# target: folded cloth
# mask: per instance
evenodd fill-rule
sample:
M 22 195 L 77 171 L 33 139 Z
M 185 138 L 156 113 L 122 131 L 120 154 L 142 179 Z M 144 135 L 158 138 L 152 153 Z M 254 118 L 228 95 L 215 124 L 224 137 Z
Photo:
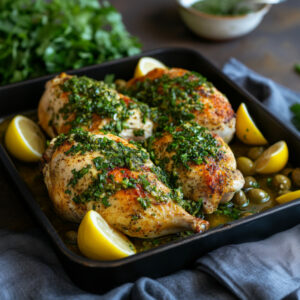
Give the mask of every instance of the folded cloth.
M 134 299 L 138 300 L 143 299 L 147 300 L 162 299 L 166 300 L 181 299 L 196 299 L 201 295 L 201 299 L 235 299 L 231 292 L 224 287 L 215 279 L 208 274 L 197 270 L 184 270 L 166 277 L 163 277 L 156 280 L 144 277 L 139 279 L 134 283 L 128 283 L 114 289 L 104 295 L 97 295 L 84 292 L 73 284 L 64 271 L 51 247 L 49 241 L 45 238 L 40 230 L 37 229 L 33 231 L 25 233 L 16 233 L 0 230 L 0 300 L 21 299 L 76 299 L 85 300 L 98 299 L 105 300 L 112 299 L 117 300 Z
M 103 295 L 97 295 L 84 292 L 73 284 L 64 271 L 51 247 L 50 243 L 39 229 L 25 233 L 16 233 L 0 230 L 0 299 L 87 299 L 123 299 L 163 299 L 167 300 L 184 299 L 275 299 L 300 299 L 300 225 L 262 241 L 226 246 L 213 251 L 198 259 L 191 270 L 183 270 L 165 277 L 154 279 L 144 277 L 139 279 L 135 282 L 122 285 Z M 253 72 L 237 61 L 232 59 L 224 66 L 224 71 L 236 82 L 246 88 L 275 113 L 280 112 L 281 118 L 290 123 L 289 105 L 300 100 L 299 95 Z
M 263 241 L 225 246 L 209 253 L 197 261 L 198 269 L 205 271 L 224 284 L 236 295 L 242 299 L 300 299 L 300 225 L 297 226 L 287 231 L 273 235 L 273 236 Z
M 120 300 L 131 299 L 159 300 L 192 299 L 262 299 L 300 299 L 300 225 L 291 229 L 273 236 L 263 241 L 225 246 L 209 253 L 196 261 L 195 266 L 192 270 L 183 270 L 171 275 L 157 279 L 152 279 L 145 277 L 139 279 L 134 283 L 128 283 L 116 288 L 101 296 L 84 292 L 74 285 L 65 273 L 52 249 L 50 244 L 39 229 L 29 233 L 14 233 L 2 230 L 0 234 L 0 299 L 78 299 L 82 300 L 99 299 L 105 300 L 112 299 Z
M 300 103 L 300 93 L 291 90 L 275 82 L 268 78 L 266 78 L 248 68 L 240 62 L 233 58 L 232 58 L 224 65 L 223 72 L 228 76 L 236 83 L 244 88 L 253 95 L 259 100 L 276 116 L 280 116 L 280 119 L 287 125 L 295 128 L 291 121 L 292 115 L 290 110 L 290 106 L 295 103 Z

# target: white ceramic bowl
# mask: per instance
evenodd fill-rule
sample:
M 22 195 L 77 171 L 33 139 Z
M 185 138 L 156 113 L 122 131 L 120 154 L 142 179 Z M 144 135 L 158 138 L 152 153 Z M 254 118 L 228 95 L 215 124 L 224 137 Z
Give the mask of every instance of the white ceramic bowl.
M 177 0 L 179 7 L 179 12 L 182 18 L 185 23 L 193 32 L 202 37 L 214 40 L 224 40 L 236 38 L 246 34 L 250 32 L 256 28 L 262 20 L 264 16 L 269 10 L 271 6 L 266 4 L 262 6 L 259 10 L 244 15 L 234 16 L 226 16 L 212 15 L 204 13 L 191 7 L 197 0 Z

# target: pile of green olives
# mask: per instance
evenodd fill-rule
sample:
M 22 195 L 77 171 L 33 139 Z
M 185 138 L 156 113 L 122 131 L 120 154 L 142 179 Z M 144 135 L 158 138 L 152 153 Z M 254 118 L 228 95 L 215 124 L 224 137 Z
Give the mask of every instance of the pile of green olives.
M 270 196 L 267 192 L 260 188 L 258 183 L 256 179 L 254 177 L 250 176 L 246 176 L 245 179 L 245 183 L 243 189 L 234 194 L 233 201 L 240 209 L 244 208 L 248 206 L 250 201 L 251 202 L 257 204 L 262 204 L 270 200 Z
M 269 201 L 271 198 L 268 192 L 262 188 L 260 186 L 255 176 L 255 162 L 264 151 L 264 147 L 252 147 L 242 154 L 247 156 L 241 156 L 237 158 L 237 167 L 242 173 L 244 177 L 245 181 L 243 189 L 235 193 L 233 200 L 234 204 L 241 209 L 246 208 L 250 203 L 257 204 L 263 204 Z M 282 170 L 280 174 L 274 174 L 262 180 L 266 180 L 267 184 L 266 189 L 271 190 L 270 193 L 274 191 L 276 195 L 281 195 L 291 191 L 292 186 L 296 187 L 300 187 L 300 168 L 289 168 L 289 167 Z

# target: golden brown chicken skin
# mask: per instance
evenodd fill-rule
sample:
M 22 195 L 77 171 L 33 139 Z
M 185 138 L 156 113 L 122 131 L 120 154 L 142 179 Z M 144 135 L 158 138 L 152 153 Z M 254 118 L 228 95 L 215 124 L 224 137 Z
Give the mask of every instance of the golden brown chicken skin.
M 103 82 L 84 77 L 72 76 L 62 73 L 46 83 L 46 87 L 38 106 L 38 115 L 39 123 L 46 133 L 52 138 L 61 133 L 67 133 L 71 128 L 80 127 L 84 128 L 89 131 L 94 132 L 104 129 L 117 134 L 124 138 L 138 140 L 148 138 L 152 133 L 153 124 L 149 117 L 149 109 L 146 104 L 139 103 L 117 92 L 108 86 Z
M 233 136 L 235 131 L 235 114 L 227 98 L 210 83 L 198 73 L 178 68 L 172 68 L 170 69 L 155 69 L 142 77 L 133 79 L 128 82 L 124 92 L 129 95 L 138 99 L 138 100 L 146 103 L 153 107 L 158 107 L 158 113 L 168 117 L 169 121 L 176 124 L 180 121 L 192 121 L 206 127 L 223 138 L 225 142 L 229 143 Z M 164 127 L 166 122 L 166 118 L 160 118 L 160 121 Z
M 220 137 L 215 134 L 210 133 L 207 129 L 196 124 L 191 124 L 187 123 L 176 128 L 170 128 L 163 133 L 159 134 L 149 142 L 148 150 L 151 154 L 153 161 L 167 171 L 171 178 L 174 185 L 182 188 L 183 193 L 186 198 L 196 201 L 202 201 L 204 212 L 208 214 L 213 213 L 217 208 L 219 204 L 229 201 L 233 197 L 234 193 L 242 188 L 244 184 L 244 179 L 240 171 L 236 169 L 236 162 L 233 154 L 229 147 Z
M 67 135 L 61 135 L 52 141 L 43 158 L 43 176 L 51 199 L 58 214 L 69 221 L 80 222 L 86 212 L 91 209 L 97 210 L 110 225 L 129 236 L 143 238 L 157 237 L 186 230 L 192 230 L 196 232 L 201 232 L 208 228 L 208 222 L 189 214 L 173 200 L 173 194 L 169 187 L 164 183 L 164 178 L 161 170 L 152 163 L 146 151 L 121 138 L 111 134 L 100 133 L 96 135 L 78 129 Z

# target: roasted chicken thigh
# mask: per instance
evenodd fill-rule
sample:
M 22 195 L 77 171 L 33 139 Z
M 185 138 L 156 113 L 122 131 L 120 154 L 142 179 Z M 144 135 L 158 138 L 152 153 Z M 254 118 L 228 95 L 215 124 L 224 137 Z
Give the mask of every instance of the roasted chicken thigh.
M 119 93 L 107 85 L 103 82 L 84 77 L 71 76 L 63 73 L 47 82 L 45 91 L 41 98 L 38 109 L 38 116 L 40 125 L 50 137 L 54 137 L 61 133 L 67 133 L 71 128 L 78 127 L 83 127 L 92 132 L 96 132 L 102 129 L 115 133 L 124 138 L 137 140 L 148 138 L 152 133 L 153 124 L 149 117 L 149 109 L 147 104 L 137 102 Z
M 196 232 L 202 232 L 208 227 L 208 223 L 187 213 L 181 206 L 176 203 L 176 194 L 166 184 L 163 172 L 151 162 L 149 155 L 143 148 L 114 135 L 101 133 L 95 134 L 77 128 L 66 135 L 63 134 L 52 140 L 43 157 L 43 168 L 44 180 L 56 211 L 65 219 L 79 223 L 88 210 L 93 209 L 100 213 L 105 220 L 113 227 L 130 236 L 144 238 L 156 237 L 185 230 L 192 230 Z
M 202 76 L 200 74 L 177 68 L 169 69 L 155 69 L 144 76 L 130 80 L 124 89 L 124 93 L 146 103 L 152 107 L 157 107 L 156 113 L 158 126 L 165 126 L 168 122 L 172 124 L 178 124 L 182 122 L 192 121 L 208 128 L 208 129 L 222 137 L 225 142 L 229 143 L 233 136 L 235 131 L 235 114 L 227 98 Z
M 236 169 L 236 162 L 233 154 L 230 148 L 218 135 L 211 133 L 205 128 L 197 124 L 186 123 L 175 128 L 169 127 L 162 133 L 157 134 L 152 138 L 150 138 L 148 149 L 151 155 L 153 161 L 167 171 L 174 185 L 182 188 L 183 193 L 186 198 L 196 201 L 203 201 L 203 211 L 209 214 L 214 212 L 220 203 L 229 201 L 233 197 L 234 193 L 242 188 L 244 184 L 244 179 L 240 171 Z

